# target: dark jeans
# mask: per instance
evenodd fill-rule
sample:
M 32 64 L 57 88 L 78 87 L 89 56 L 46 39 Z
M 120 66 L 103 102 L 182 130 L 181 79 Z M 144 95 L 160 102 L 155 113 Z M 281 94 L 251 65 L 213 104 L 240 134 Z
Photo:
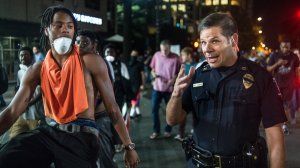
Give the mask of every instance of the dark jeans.
M 165 104 L 167 104 L 171 96 L 171 93 L 169 92 L 162 92 L 153 90 L 152 93 L 152 116 L 154 125 L 153 126 L 153 131 L 156 133 L 160 133 L 160 126 L 159 111 L 160 105 L 163 98 L 165 102 Z M 166 124 L 165 131 L 170 133 L 172 131 L 172 127 L 170 125 Z
M 97 112 L 96 115 L 96 121 L 97 129 L 99 130 L 100 138 L 99 136 L 100 142 L 100 147 L 99 152 L 100 150 L 99 158 L 98 162 L 100 166 L 100 168 L 116 168 L 117 166 L 115 162 L 113 160 L 114 154 L 115 156 L 115 151 L 114 144 L 116 144 L 116 138 L 119 140 L 118 134 L 116 132 L 106 111 L 102 111 L 104 112 Z
M 197 168 L 192 162 L 192 161 L 191 157 L 187 162 L 187 168 Z
M 68 133 L 60 130 L 47 125 L 46 126 L 42 126 L 32 131 L 20 134 L 14 138 L 6 144 L 0 149 L 0 168 L 17 168 L 21 167 L 40 168 L 48 168 L 51 163 L 54 162 L 56 168 L 97 168 L 96 162 L 98 158 L 99 152 L 99 141 L 97 137 L 93 134 L 85 132 Z
M 296 111 L 297 113 L 299 106 L 300 108 L 300 89 L 298 88 L 296 89 L 295 89 L 292 100 L 291 114 L 291 118 L 294 119 L 295 117 Z

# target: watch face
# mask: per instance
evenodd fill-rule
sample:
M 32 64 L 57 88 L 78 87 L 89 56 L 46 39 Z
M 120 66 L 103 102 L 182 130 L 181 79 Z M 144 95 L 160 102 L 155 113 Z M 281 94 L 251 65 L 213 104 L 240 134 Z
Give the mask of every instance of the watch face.
M 135 144 L 133 143 L 131 144 L 129 144 L 129 148 L 132 149 L 136 148 L 135 147 Z
M 135 148 L 135 144 L 133 143 L 131 143 L 126 146 L 125 147 L 126 150 L 134 150 Z

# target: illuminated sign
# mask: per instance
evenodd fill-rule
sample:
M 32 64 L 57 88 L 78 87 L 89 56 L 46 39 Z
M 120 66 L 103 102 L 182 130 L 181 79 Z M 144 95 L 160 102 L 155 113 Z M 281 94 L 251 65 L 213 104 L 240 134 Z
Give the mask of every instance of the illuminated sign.
M 87 23 L 99 25 L 102 25 L 102 19 L 100 18 L 89 16 L 80 14 L 74 13 L 74 17 L 75 17 L 77 21 Z

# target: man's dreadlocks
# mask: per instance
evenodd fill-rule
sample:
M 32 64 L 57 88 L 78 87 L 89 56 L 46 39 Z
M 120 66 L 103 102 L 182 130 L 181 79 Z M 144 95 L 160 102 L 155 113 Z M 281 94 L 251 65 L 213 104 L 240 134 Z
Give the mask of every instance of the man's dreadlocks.
M 54 6 L 48 7 L 42 15 L 41 18 L 41 24 L 40 31 L 42 34 L 42 36 L 40 40 L 40 44 L 44 51 L 50 50 L 51 46 L 49 43 L 49 38 L 45 35 L 44 30 L 48 27 L 50 26 L 53 21 L 54 14 L 60 11 L 64 12 L 68 14 L 69 14 L 73 21 L 74 25 L 75 33 L 74 35 L 72 44 L 74 44 L 77 34 L 77 22 L 72 12 L 68 9 L 63 6 L 59 5 L 58 6 Z

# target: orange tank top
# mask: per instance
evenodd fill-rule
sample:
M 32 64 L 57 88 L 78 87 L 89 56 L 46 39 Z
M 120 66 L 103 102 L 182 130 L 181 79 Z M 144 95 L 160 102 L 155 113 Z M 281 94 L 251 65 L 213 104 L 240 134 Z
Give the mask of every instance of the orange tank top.
M 40 75 L 41 81 L 41 91 L 42 89 L 44 107 L 45 115 L 50 118 L 61 124 L 67 123 L 77 119 L 77 115 L 88 109 L 88 103 L 85 85 L 84 80 L 84 74 L 83 70 L 82 63 L 79 53 L 79 47 L 74 44 L 73 49 L 71 54 L 61 67 L 56 63 L 52 55 L 51 50 L 49 50 L 44 61 L 43 62 Z

